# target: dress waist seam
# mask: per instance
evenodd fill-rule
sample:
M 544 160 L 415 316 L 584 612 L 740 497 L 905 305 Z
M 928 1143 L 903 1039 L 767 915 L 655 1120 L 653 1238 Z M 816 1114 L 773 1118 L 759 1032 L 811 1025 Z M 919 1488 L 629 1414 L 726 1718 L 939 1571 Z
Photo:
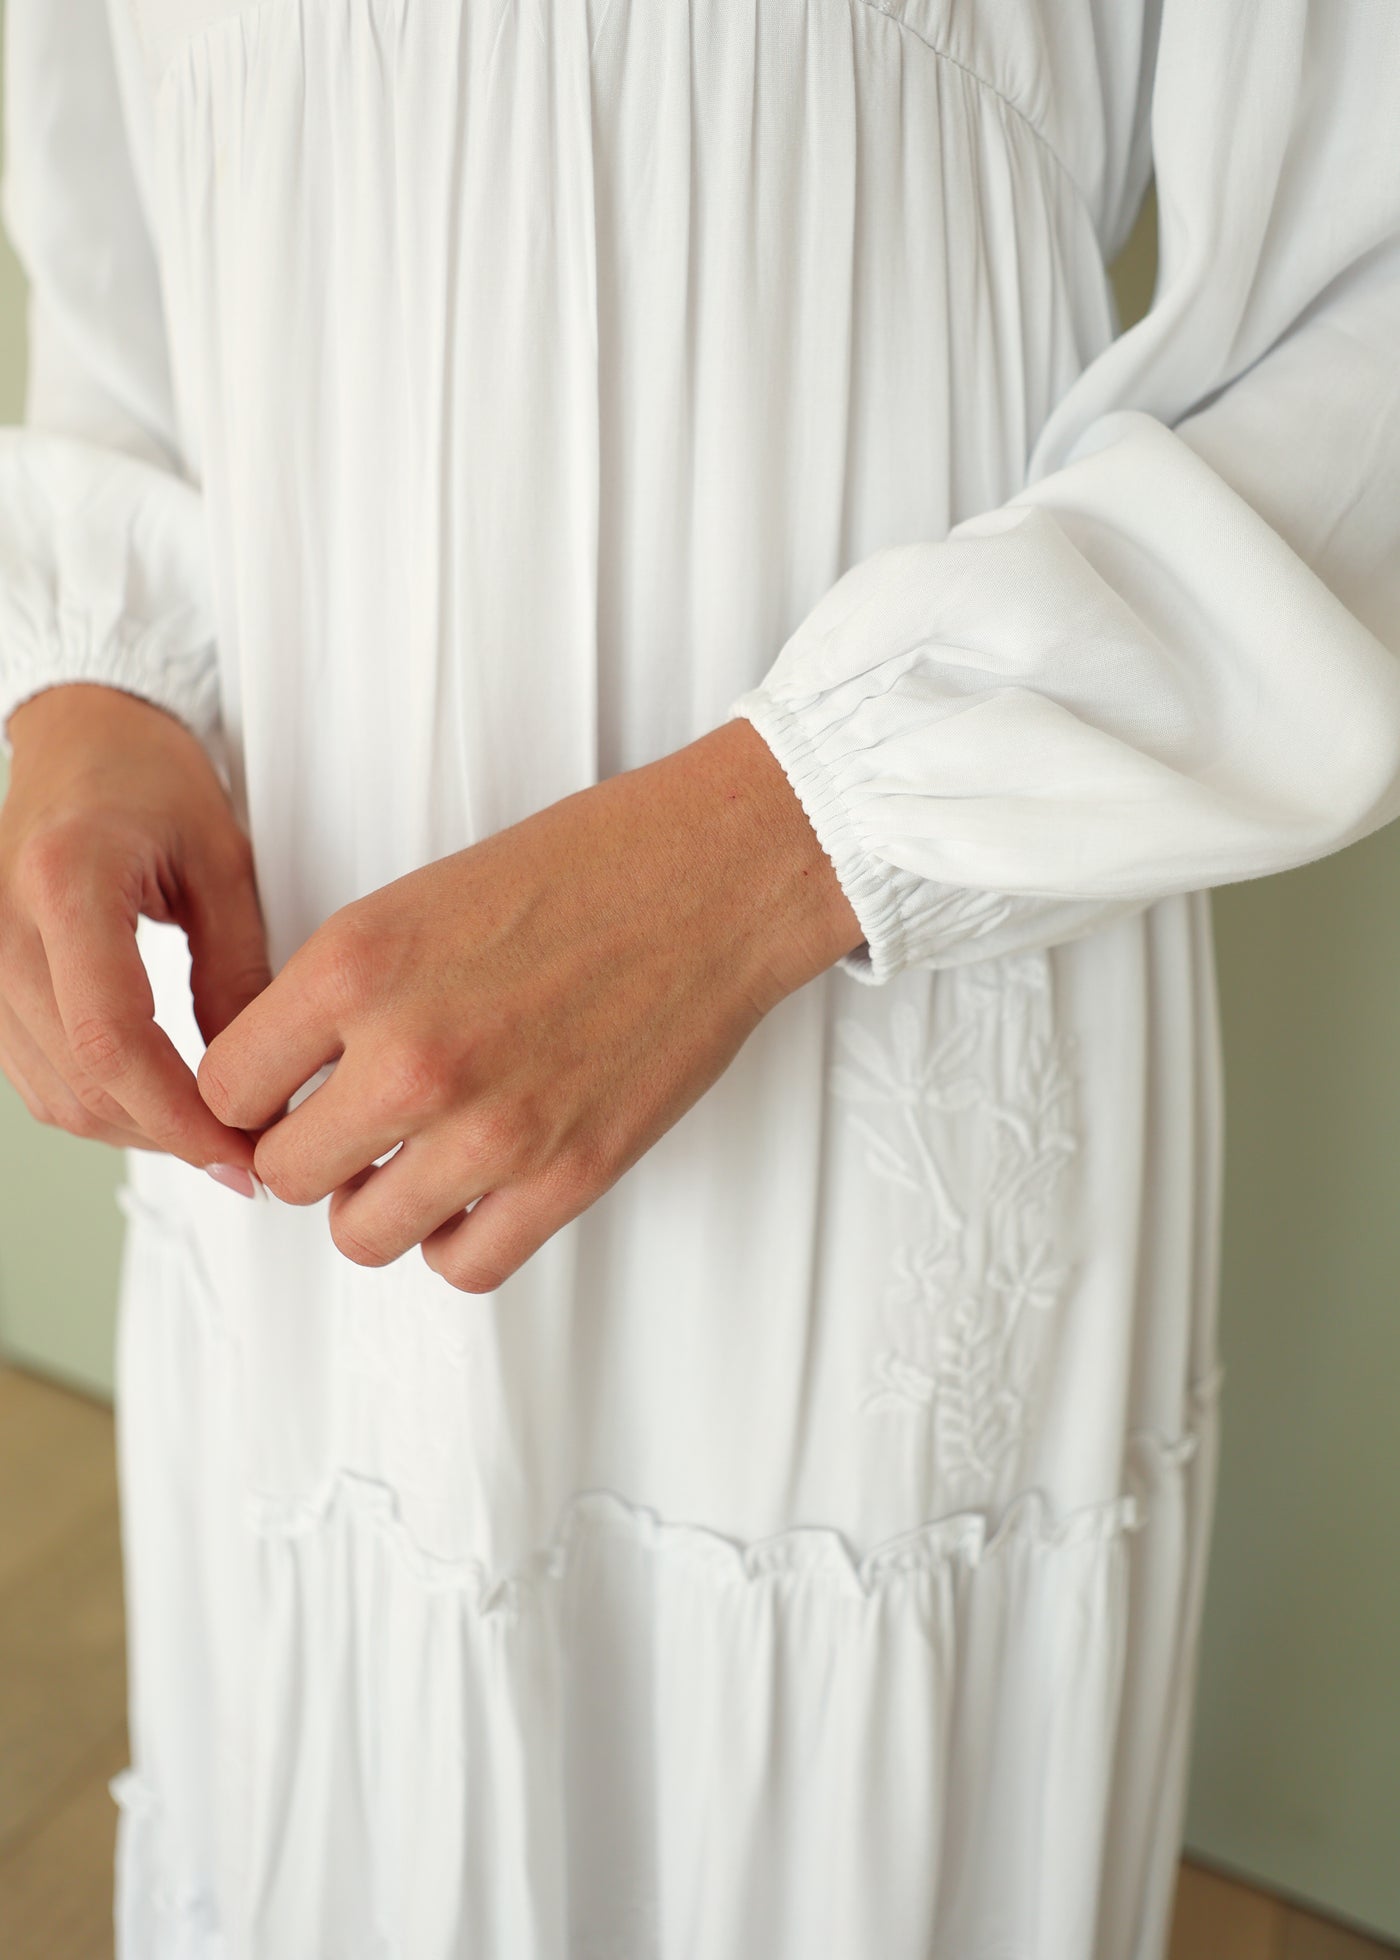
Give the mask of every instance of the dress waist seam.
M 1026 132 L 1052 165 L 1055 172 L 1064 182 L 1095 240 L 1099 246 L 1097 223 L 1087 194 L 1047 134 L 1031 114 L 979 69 L 957 56 L 909 20 L 903 10 L 903 0 L 854 0 L 856 4 L 883 15 L 942 62 L 968 78 L 978 90 L 991 98 Z

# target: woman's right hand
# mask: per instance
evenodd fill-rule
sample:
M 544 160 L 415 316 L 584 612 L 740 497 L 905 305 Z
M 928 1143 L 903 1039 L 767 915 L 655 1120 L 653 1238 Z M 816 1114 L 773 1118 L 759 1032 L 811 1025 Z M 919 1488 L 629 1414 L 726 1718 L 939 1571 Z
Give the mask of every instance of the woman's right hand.
M 82 1137 L 173 1154 L 194 1165 L 220 1168 L 237 1189 L 252 1163 L 253 1140 L 219 1122 L 202 1101 L 193 1074 L 155 1020 L 152 990 L 135 938 L 138 915 L 178 924 L 189 938 L 194 1015 L 206 1044 L 268 984 L 270 973 L 250 849 L 204 746 L 176 717 L 126 691 L 86 682 L 57 684 L 23 702 L 10 716 L 11 780 L 0 814 L 0 1065 L 36 1118 Z

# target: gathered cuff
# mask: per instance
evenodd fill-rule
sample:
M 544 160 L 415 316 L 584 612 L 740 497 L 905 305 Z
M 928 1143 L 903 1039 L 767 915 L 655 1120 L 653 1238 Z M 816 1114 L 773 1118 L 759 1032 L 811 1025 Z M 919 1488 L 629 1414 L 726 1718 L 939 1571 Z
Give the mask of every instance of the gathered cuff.
M 174 714 L 213 752 L 220 725 L 218 663 L 209 587 L 208 545 L 203 497 L 194 482 L 139 456 L 67 435 L 24 427 L 0 430 L 0 747 L 9 752 L 8 717 L 24 702 L 52 685 L 84 681 L 116 687 Z
M 56 614 L 50 633 L 8 645 L 4 671 L 0 675 L 0 752 L 10 753 L 9 717 L 20 705 L 52 686 L 81 682 L 107 685 L 136 696 L 174 715 L 208 747 L 214 742 L 220 719 L 217 657 L 211 640 L 194 649 L 182 645 L 172 649 L 160 627 L 139 621 L 109 629 L 93 618 L 75 611 Z
M 741 716 L 751 722 L 778 759 L 833 867 L 865 936 L 864 943 L 836 964 L 868 983 L 879 984 L 902 965 L 902 934 L 897 877 L 873 857 L 840 795 L 833 778 L 795 714 L 761 686 L 745 693 L 730 706 L 729 718 Z
M 839 760 L 825 755 L 819 732 L 809 732 L 798 708 L 760 685 L 732 702 L 729 717 L 742 716 L 753 724 L 778 759 L 834 869 L 865 936 L 863 944 L 835 962 L 838 968 L 863 983 L 879 985 L 911 965 L 959 964 L 982 955 L 981 941 L 1004 925 L 1017 908 L 1034 902 L 921 877 L 883 860 L 871 846 L 841 780 Z

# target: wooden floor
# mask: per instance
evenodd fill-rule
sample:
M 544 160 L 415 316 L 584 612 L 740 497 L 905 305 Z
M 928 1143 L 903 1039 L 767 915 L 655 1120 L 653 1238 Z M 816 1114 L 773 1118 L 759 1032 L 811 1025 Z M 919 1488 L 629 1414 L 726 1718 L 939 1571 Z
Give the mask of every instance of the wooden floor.
M 112 1953 L 110 1899 L 115 1813 L 106 1785 L 126 1761 L 119 1551 L 110 1412 L 84 1398 L 0 1366 L 0 1955 L 5 1960 L 101 1960 Z M 1378 1945 L 1275 1898 L 1187 1863 L 1182 1866 L 1170 1960 L 1374 1960 L 1398 1950 Z

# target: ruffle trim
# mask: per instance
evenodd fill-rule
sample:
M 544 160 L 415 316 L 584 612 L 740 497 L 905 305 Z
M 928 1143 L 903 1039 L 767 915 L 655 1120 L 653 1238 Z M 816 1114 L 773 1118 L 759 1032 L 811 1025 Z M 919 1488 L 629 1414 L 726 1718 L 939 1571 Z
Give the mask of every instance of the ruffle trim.
M 1155 1721 L 1172 1686 L 1154 1646 L 1152 1679 L 1122 1712 L 1120 1674 L 1132 1603 L 1128 1535 L 1162 1519 L 1141 1541 L 1148 1592 L 1180 1587 L 1200 1557 L 1205 1514 L 1188 1487 L 1224 1374 L 1218 1367 L 1190 1392 L 1191 1421 L 1175 1432 L 1134 1431 L 1120 1495 L 1056 1516 L 1039 1490 L 1024 1491 L 999 1518 L 959 1512 L 856 1555 L 838 1530 L 808 1526 L 745 1542 L 594 1490 L 575 1494 L 550 1542 L 495 1576 L 478 1560 L 433 1558 L 410 1535 L 391 1491 L 373 1479 L 339 1472 L 304 1501 L 260 1498 L 253 1515 L 269 1554 L 251 1752 L 251 1836 L 236 1854 L 240 1893 L 259 1926 L 306 1925 L 321 1908 L 302 1884 L 334 1886 L 338 1924 L 355 1926 L 352 1945 L 318 1953 L 318 1960 L 409 1960 L 447 1950 L 423 1929 L 451 1923 L 473 1953 L 503 1950 L 501 1927 L 519 1928 L 541 1882 L 560 1898 L 571 1856 L 593 1860 L 586 1817 L 559 1819 L 558 1764 L 596 1762 L 625 1843 L 571 1904 L 569 1951 L 635 1956 L 661 1950 L 647 1920 L 632 1926 L 617 1887 L 642 1882 L 649 1821 L 667 1825 L 659 1860 L 676 1871 L 688 1840 L 686 1792 L 708 1769 L 715 1732 L 750 1746 L 729 1757 L 735 1827 L 718 1818 L 717 1872 L 734 1890 L 730 1924 L 744 1923 L 749 1827 L 787 1846 L 789 1875 L 813 1869 L 830 1828 L 792 1796 L 796 1756 L 771 1788 L 764 1740 L 777 1705 L 808 1735 L 801 1774 L 823 1776 L 832 1792 L 872 1775 L 872 1815 L 937 1804 L 940 1792 L 976 1791 L 1011 1835 L 1040 1828 L 1044 1788 L 1075 1788 L 1092 1815 L 1108 1799 L 1115 1723 Z M 135 1772 L 117 1780 L 122 1960 L 220 1960 L 249 1936 L 229 1920 L 219 1938 L 216 1880 L 185 1865 L 172 1794 L 161 1802 Z M 862 1870 L 916 1892 L 933 1848 L 921 1838 L 895 1854 L 866 1848 Z M 314 1869 L 284 1860 L 285 1821 L 297 1807 L 336 1855 Z M 361 1816 L 335 1812 L 330 1793 L 373 1764 L 373 1806 Z M 480 1868 L 463 1854 L 468 1820 L 491 1815 L 500 1857 Z M 995 1875 L 967 1909 L 993 1924 Z M 932 1931 L 956 1909 L 931 1896 L 921 1908 Z M 1022 1772 L 1012 1742 L 1033 1728 L 1032 1773 Z M 325 1640 L 348 1611 L 356 1638 Z M 848 1930 L 831 1951 L 868 1951 Z M 793 1576 L 833 1590 L 785 1591 Z M 624 1759 L 612 1745 L 638 1724 Z M 321 1789 L 300 1785 L 309 1763 Z
M 818 1525 L 791 1527 L 762 1539 L 743 1540 L 708 1526 L 665 1519 L 654 1510 L 606 1489 L 581 1490 L 565 1503 L 551 1538 L 502 1571 L 491 1571 L 480 1558 L 437 1555 L 417 1542 L 403 1519 L 396 1492 L 377 1479 L 342 1468 L 302 1499 L 257 1494 L 248 1501 L 250 1527 L 263 1539 L 296 1541 L 348 1517 L 379 1535 L 426 1589 L 462 1593 L 482 1616 L 517 1606 L 531 1593 L 562 1576 L 584 1541 L 601 1537 L 624 1538 L 648 1553 L 691 1562 L 723 1585 L 767 1584 L 790 1578 L 833 1585 L 852 1597 L 868 1598 L 899 1583 L 955 1567 L 969 1570 L 1021 1549 L 1043 1554 L 1111 1540 L 1142 1530 L 1151 1512 L 1147 1497 L 1157 1474 L 1183 1467 L 1199 1449 L 1201 1421 L 1218 1400 L 1225 1372 L 1218 1366 L 1189 1390 L 1190 1426 L 1174 1437 L 1142 1429 L 1128 1438 L 1128 1489 L 1111 1498 L 1058 1515 L 1039 1487 L 1021 1492 L 993 1524 L 985 1511 L 965 1510 L 912 1528 L 859 1555 L 839 1529 Z

